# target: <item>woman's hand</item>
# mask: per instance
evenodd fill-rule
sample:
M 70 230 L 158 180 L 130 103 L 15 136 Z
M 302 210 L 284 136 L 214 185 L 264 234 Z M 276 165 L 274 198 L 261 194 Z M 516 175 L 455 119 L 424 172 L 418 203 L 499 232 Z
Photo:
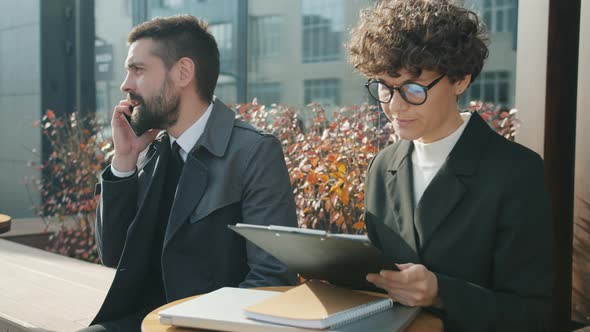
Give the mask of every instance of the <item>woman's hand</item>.
M 414 307 L 442 306 L 438 297 L 438 281 L 436 275 L 423 265 L 419 264 L 407 263 L 409 264 L 395 264 L 401 271 L 386 270 L 382 270 L 379 274 L 373 273 L 367 275 L 367 280 L 388 293 L 389 297 L 395 301 L 407 306 Z

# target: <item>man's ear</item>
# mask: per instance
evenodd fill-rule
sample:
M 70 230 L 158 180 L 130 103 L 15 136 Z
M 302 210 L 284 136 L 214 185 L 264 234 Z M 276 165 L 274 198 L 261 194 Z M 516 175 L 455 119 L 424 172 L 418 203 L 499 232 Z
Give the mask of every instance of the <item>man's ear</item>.
M 184 58 L 179 59 L 175 65 L 174 73 L 174 77 L 176 85 L 180 87 L 185 87 L 189 85 L 194 79 L 195 75 L 195 65 L 192 59 L 186 57 L 182 57 Z
M 468 74 L 458 80 L 454 83 L 455 93 L 458 97 L 459 96 L 465 92 L 469 85 L 470 84 L 472 75 Z

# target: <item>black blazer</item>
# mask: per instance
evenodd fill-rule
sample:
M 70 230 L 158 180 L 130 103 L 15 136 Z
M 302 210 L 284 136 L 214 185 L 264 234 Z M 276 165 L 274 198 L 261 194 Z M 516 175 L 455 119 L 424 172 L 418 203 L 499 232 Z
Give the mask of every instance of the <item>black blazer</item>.
M 544 183 L 542 159 L 534 152 L 493 132 L 477 113 L 473 113 L 462 135 L 414 209 L 411 153 L 413 148 L 412 141 L 401 140 L 382 150 L 374 159 L 368 170 L 366 185 L 366 223 L 370 239 L 389 256 L 399 263 L 421 263 L 437 275 L 440 296 L 444 305 L 442 316 L 446 331 L 538 331 L 549 328 L 547 322 L 550 317 L 552 278 L 552 229 L 548 196 Z
M 289 177 L 280 142 L 272 135 L 263 133 L 248 124 L 236 119 L 233 112 L 217 99 L 202 135 L 187 157 L 179 183 L 176 198 L 171 209 L 161 257 L 163 280 L 167 302 L 186 297 L 209 292 L 224 286 L 247 287 L 295 284 L 295 275 L 288 272 L 285 265 L 229 229 L 226 225 L 238 223 L 271 224 L 297 227 L 296 213 Z M 110 165 L 103 173 L 100 183 L 102 191 L 97 212 L 96 237 L 99 254 L 104 265 L 117 268 L 115 277 L 101 309 L 92 324 L 118 319 L 143 308 L 141 301 L 150 260 L 159 259 L 151 256 L 151 241 L 156 227 L 160 197 L 166 172 L 165 167 L 171 150 L 168 135 L 162 132 L 138 161 L 138 172 L 130 178 L 114 180 L 110 174 Z

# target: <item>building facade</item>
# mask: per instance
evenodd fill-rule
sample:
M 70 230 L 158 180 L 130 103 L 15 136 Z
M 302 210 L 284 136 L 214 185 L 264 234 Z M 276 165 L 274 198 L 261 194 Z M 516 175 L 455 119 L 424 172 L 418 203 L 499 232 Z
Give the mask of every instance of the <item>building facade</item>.
M 40 203 L 35 182 L 24 185 L 25 179 L 39 179 L 41 175 L 34 166 L 39 164 L 48 149 L 38 128 L 32 126 L 49 108 L 60 114 L 74 111 L 95 112 L 108 119 L 115 104 L 124 97 L 119 88 L 125 77 L 124 63 L 127 52 L 126 35 L 134 25 L 154 17 L 187 13 L 206 19 L 221 51 L 221 73 L 215 94 L 227 104 L 244 103 L 257 99 L 258 103 L 268 105 L 276 103 L 300 108 L 304 119 L 309 115 L 304 106 L 316 101 L 328 109 L 327 116 L 339 107 L 365 103 L 370 100 L 363 86 L 365 79 L 348 63 L 345 46 L 350 28 L 356 24 L 361 9 L 372 4 L 373 0 L 59 0 L 46 1 L 24 0 L 17 3 L 0 2 L 3 18 L 0 24 L 0 69 L 3 73 L 0 85 L 0 101 L 2 116 L 0 138 L 2 173 L 0 177 L 0 210 L 15 217 L 33 216 L 31 205 Z M 465 0 L 463 5 L 480 13 L 491 30 L 490 56 L 482 74 L 469 89 L 462 101 L 481 99 L 512 107 L 514 102 L 516 57 L 517 0 Z

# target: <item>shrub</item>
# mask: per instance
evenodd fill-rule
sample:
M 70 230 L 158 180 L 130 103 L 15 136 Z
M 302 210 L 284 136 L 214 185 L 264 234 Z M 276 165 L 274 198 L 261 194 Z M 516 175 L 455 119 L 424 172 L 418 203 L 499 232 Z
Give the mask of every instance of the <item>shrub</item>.
M 98 180 L 98 175 L 101 170 L 108 165 L 112 156 L 113 147 L 109 138 L 102 133 L 103 125 L 95 116 L 76 113 L 68 115 L 57 116 L 52 110 L 48 110 L 40 123 L 43 134 L 49 144 L 51 153 L 41 167 L 43 177 L 41 181 L 35 181 L 39 186 L 42 204 L 37 209 L 37 213 L 43 220 L 48 230 L 52 233 L 47 250 L 68 256 L 82 259 L 93 262 L 98 262 L 98 257 L 94 241 L 94 223 L 97 204 L 94 194 L 94 187 Z
M 310 104 L 311 120 L 308 131 L 304 129 L 296 109 L 279 106 L 269 108 L 252 103 L 237 108 L 238 116 L 259 127 L 271 132 L 279 138 L 283 146 L 287 166 L 290 174 L 300 227 L 323 229 L 333 232 L 361 234 L 365 232 L 364 219 L 364 178 L 369 162 L 376 153 L 394 139 L 392 126 L 386 122 L 376 106 L 363 105 L 340 109 L 334 112 L 332 121 L 328 121 L 325 110 L 317 104 Z
M 303 113 L 292 107 L 259 105 L 255 102 L 234 107 L 238 117 L 276 135 L 282 143 L 292 185 L 300 227 L 329 230 L 333 232 L 365 234 L 364 213 L 364 178 L 369 162 L 378 151 L 396 139 L 392 126 L 375 105 L 368 105 L 348 107 L 335 110 L 330 118 L 319 104 L 311 104 L 305 109 L 310 117 L 306 126 L 301 118 Z M 41 122 L 43 132 L 51 146 L 51 154 L 42 167 L 45 180 L 40 182 L 43 203 L 37 210 L 50 230 L 54 231 L 48 250 L 58 253 L 94 262 L 98 261 L 94 238 L 94 223 L 97 200 L 94 196 L 94 187 L 98 180 L 98 174 L 108 165 L 113 153 L 113 147 L 109 137 L 103 134 L 105 128 L 104 123 L 91 116 L 81 116 L 77 112 L 67 116 L 56 116 L 53 111 L 47 111 Z M 518 123 L 515 118 L 516 111 L 499 108 L 490 103 L 472 102 L 469 109 L 480 113 L 490 126 L 507 138 L 513 140 Z
M 468 107 L 468 110 L 478 112 L 491 128 L 506 138 L 513 141 L 517 132 L 518 127 L 520 126 L 520 122 L 516 117 L 517 110 L 499 106 L 492 103 L 485 103 L 481 101 L 471 101 Z

